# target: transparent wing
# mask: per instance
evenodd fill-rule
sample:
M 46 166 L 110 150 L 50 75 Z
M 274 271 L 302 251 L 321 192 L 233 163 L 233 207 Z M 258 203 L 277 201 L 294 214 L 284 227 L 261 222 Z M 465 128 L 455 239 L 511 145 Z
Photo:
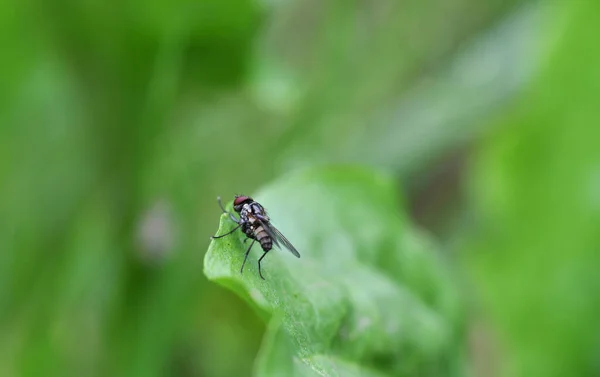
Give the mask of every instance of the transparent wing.
M 271 224 L 267 224 L 268 233 L 272 233 L 273 235 L 271 236 L 276 244 L 279 246 L 279 242 L 285 246 L 288 250 L 298 258 L 300 258 L 300 254 L 287 238 L 276 228 L 272 225 Z
M 272 240 L 273 244 L 279 247 L 281 247 L 279 243 L 278 244 L 278 239 L 275 233 L 273 232 L 272 227 L 269 222 L 261 220 L 260 218 L 257 218 L 257 220 L 262 227 L 267 233 Z
M 269 222 L 263 221 L 259 219 L 259 222 L 263 228 L 272 239 L 274 244 L 280 248 L 281 248 L 280 242 L 293 254 L 300 259 L 300 254 L 287 238 L 276 228 Z

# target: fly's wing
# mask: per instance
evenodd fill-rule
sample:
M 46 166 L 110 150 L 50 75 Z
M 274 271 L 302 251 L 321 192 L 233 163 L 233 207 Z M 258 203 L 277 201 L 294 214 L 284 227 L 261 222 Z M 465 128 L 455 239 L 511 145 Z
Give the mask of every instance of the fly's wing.
M 298 258 L 300 258 L 300 254 L 296 249 L 290 242 L 279 230 L 269 223 L 270 224 L 265 224 L 264 228 L 265 228 L 268 234 L 272 237 L 275 244 L 280 247 L 279 242 L 285 246 L 292 254 Z
M 259 224 L 266 232 L 268 235 L 272 240 L 273 244 L 279 247 L 281 247 L 276 236 L 273 232 L 271 228 L 272 228 L 272 225 L 270 225 L 270 222 L 260 218 L 261 217 L 257 217 L 256 220 Z

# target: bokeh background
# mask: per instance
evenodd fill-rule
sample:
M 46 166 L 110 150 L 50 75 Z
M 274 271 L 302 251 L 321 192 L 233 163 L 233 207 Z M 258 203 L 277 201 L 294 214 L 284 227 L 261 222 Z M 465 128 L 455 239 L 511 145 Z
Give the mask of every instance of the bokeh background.
M 266 325 L 233 293 L 209 282 L 202 274 L 202 259 L 220 217 L 215 197 L 252 192 L 281 174 L 305 166 L 351 162 L 386 170 L 397 178 L 414 220 L 437 237 L 462 282 L 471 318 L 468 356 L 474 375 L 598 376 L 600 372 L 600 278 L 598 274 L 600 237 L 600 109 L 600 50 L 598 46 L 600 7 L 596 2 L 545 2 L 529 0 L 376 0 L 372 1 L 268 0 L 125 1 L 5 1 L 0 4 L 0 245 L 0 376 L 249 376 Z

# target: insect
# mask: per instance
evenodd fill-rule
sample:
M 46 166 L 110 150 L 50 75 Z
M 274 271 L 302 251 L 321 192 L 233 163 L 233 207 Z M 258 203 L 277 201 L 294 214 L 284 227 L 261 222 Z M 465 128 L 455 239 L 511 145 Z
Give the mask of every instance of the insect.
M 235 195 L 233 206 L 234 210 L 239 214 L 240 218 L 238 219 L 230 212 L 223 207 L 220 197 L 216 198 L 223 213 L 228 214 L 233 221 L 238 224 L 235 228 L 225 234 L 212 236 L 213 239 L 221 238 L 231 234 L 240 228 L 246 236 L 244 243 L 250 238 L 252 241 L 246 252 L 240 272 L 243 273 L 243 269 L 249 254 L 255 242 L 258 241 L 264 253 L 258 260 L 258 269 L 260 277 L 264 280 L 261 270 L 261 261 L 272 248 L 275 245 L 281 248 L 280 243 L 292 253 L 295 257 L 300 258 L 300 254 L 292 244 L 272 225 L 264 207 L 249 196 L 239 196 Z

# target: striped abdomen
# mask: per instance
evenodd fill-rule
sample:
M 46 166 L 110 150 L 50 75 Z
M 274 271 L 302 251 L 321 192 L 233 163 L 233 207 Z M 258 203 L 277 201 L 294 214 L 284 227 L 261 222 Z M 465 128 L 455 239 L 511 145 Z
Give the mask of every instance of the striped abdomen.
M 262 226 L 260 226 L 256 228 L 255 232 L 256 238 L 265 252 L 271 250 L 272 248 L 272 240 L 268 233 L 264 230 Z

